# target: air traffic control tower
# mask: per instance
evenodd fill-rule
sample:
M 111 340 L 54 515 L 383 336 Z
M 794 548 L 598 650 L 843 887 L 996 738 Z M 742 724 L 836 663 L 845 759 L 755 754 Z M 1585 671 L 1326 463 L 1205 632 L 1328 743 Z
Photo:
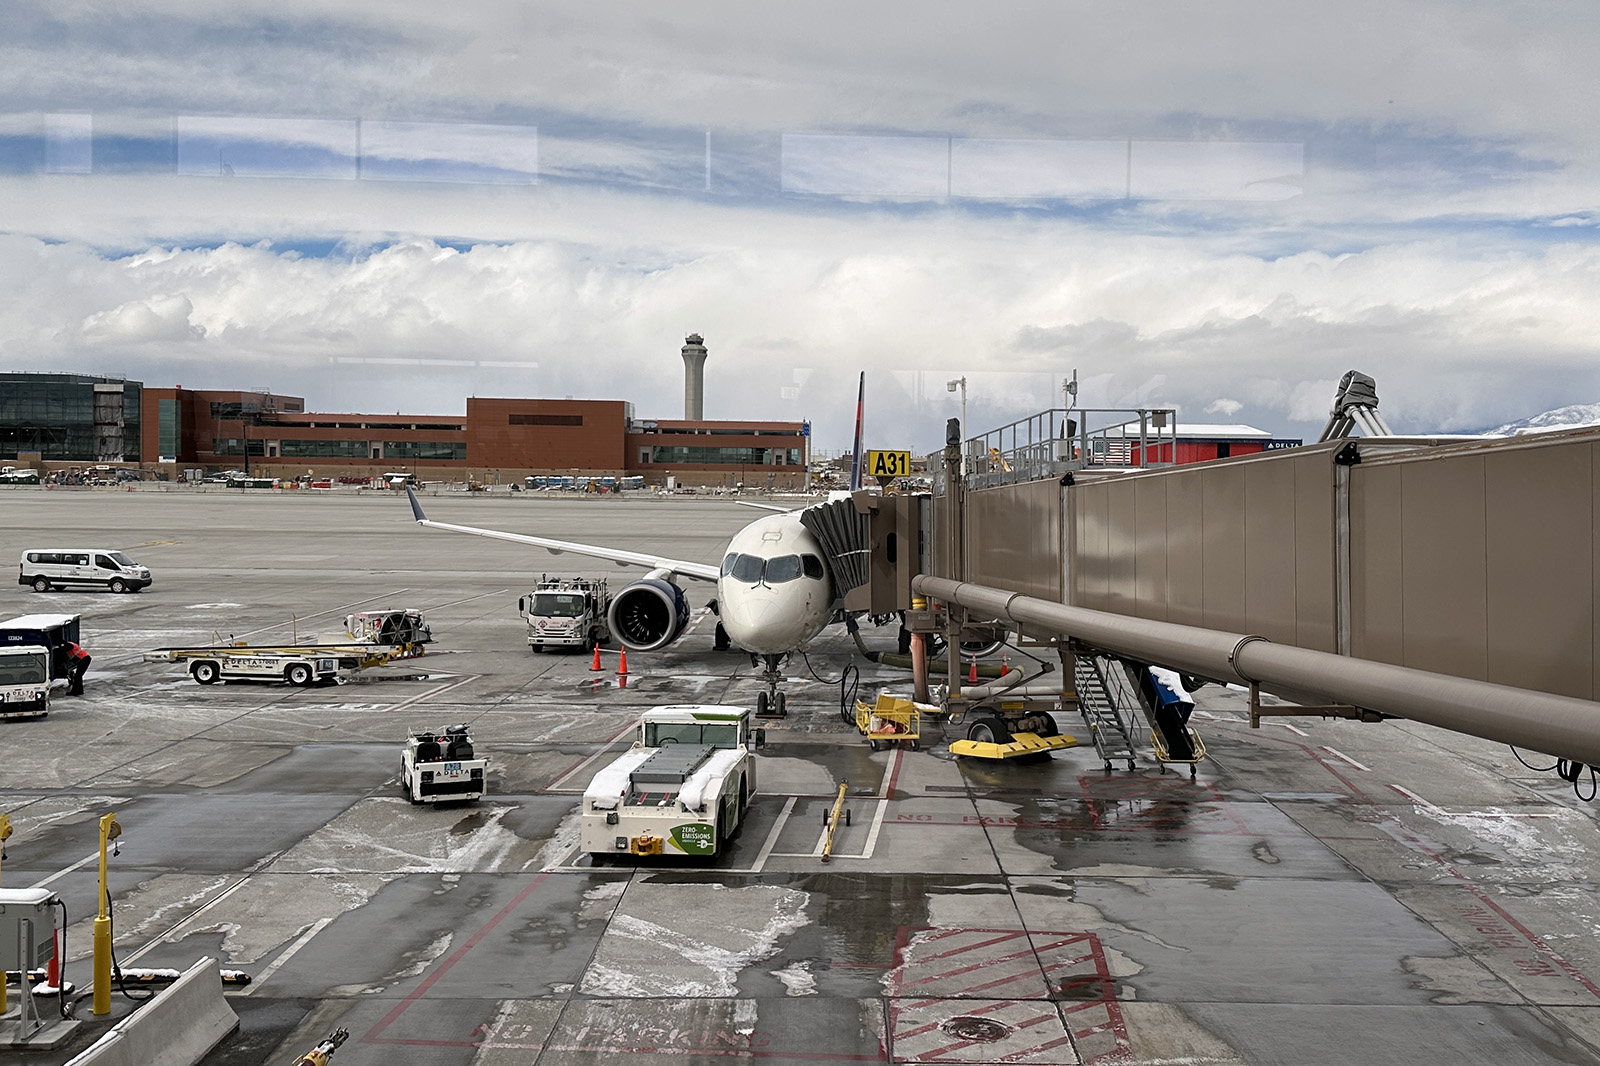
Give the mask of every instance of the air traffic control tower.
M 704 387 L 703 368 L 708 353 L 701 335 L 693 333 L 687 336 L 681 352 L 685 367 L 685 401 L 683 418 L 687 421 L 700 421 L 704 419 L 703 406 Z

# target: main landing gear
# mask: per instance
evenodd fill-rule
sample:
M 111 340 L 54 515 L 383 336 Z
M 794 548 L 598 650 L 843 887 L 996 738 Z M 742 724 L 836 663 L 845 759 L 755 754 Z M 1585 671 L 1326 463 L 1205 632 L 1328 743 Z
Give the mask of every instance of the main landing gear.
M 786 695 L 777 688 L 782 679 L 780 668 L 786 656 L 769 654 L 758 657 L 764 664 L 762 678 L 767 688 L 758 694 L 755 714 L 759 717 L 787 717 Z M 753 662 L 758 658 L 752 655 Z

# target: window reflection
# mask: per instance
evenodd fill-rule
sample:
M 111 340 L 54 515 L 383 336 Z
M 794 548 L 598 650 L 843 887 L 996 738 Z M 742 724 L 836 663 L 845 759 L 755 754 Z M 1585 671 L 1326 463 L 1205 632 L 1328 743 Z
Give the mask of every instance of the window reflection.
M 781 584 L 804 577 L 820 580 L 825 578 L 826 572 L 821 560 L 815 555 L 788 555 L 769 558 L 744 553 L 729 553 L 723 560 L 721 574 L 745 583 L 753 584 L 764 581 L 769 584 Z
M 735 559 L 731 575 L 738 581 L 754 584 L 762 579 L 765 561 L 762 557 L 754 555 L 740 554 Z

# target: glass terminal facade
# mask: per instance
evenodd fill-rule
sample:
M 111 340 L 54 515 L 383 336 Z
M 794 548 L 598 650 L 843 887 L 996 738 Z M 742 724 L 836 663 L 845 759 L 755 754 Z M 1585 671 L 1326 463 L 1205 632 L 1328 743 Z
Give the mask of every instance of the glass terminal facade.
M 142 383 L 118 378 L 70 374 L 0 372 L 0 459 L 16 459 L 22 453 L 38 452 L 44 461 L 71 462 L 141 462 L 140 410 Z

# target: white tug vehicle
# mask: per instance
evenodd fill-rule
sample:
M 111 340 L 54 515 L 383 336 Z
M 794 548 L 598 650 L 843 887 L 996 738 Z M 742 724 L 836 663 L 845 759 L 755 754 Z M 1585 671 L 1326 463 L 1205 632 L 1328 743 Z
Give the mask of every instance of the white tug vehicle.
M 403 795 L 413 804 L 478 800 L 485 794 L 488 759 L 477 757 L 466 724 L 447 726 L 442 732 L 428 731 L 413 732 L 408 737 L 402 752 L 400 787 Z
M 742 823 L 757 786 L 755 749 L 764 745 L 764 730 L 751 730 L 751 709 L 710 705 L 683 705 L 652 708 L 640 718 L 638 738 L 631 749 L 596 774 L 583 795 L 580 824 L 581 848 L 593 855 L 684 855 L 707 858 L 721 852 Z

